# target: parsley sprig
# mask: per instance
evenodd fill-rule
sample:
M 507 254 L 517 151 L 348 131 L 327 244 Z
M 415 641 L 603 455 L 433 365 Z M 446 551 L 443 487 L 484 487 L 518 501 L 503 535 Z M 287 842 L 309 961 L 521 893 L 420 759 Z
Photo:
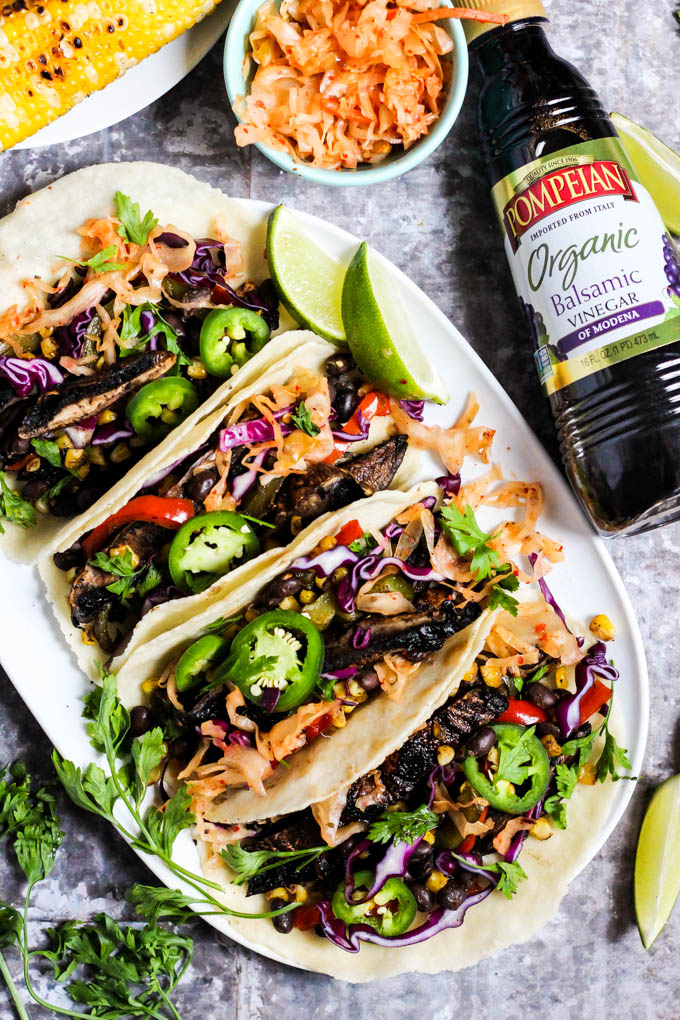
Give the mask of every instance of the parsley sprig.
M 160 570 L 152 563 L 135 567 L 133 559 L 132 550 L 126 547 L 123 552 L 111 556 L 101 550 L 89 561 L 93 566 L 104 571 L 115 575 L 119 579 L 106 585 L 107 590 L 119 596 L 125 602 L 134 597 L 143 598 L 163 581 L 163 576 Z
M 71 263 L 91 270 L 95 275 L 106 272 L 122 271 L 128 268 L 126 264 L 115 262 L 114 257 L 117 252 L 117 248 L 115 244 L 107 247 L 90 258 L 85 260 L 78 260 L 63 256 L 58 256 L 63 260 Z
M 244 849 L 238 844 L 230 844 L 221 851 L 222 858 L 235 874 L 233 881 L 235 885 L 241 885 L 250 879 L 292 861 L 298 861 L 295 871 L 299 871 L 328 851 L 328 846 L 313 847 L 295 851 L 251 850 Z
M 508 899 L 512 899 L 520 882 L 528 878 L 518 861 L 512 862 L 500 861 L 485 865 L 481 864 L 475 864 L 452 851 L 452 856 L 461 861 L 468 867 L 483 872 L 500 875 L 496 888 L 500 892 Z
M 385 811 L 371 826 L 368 832 L 368 837 L 372 842 L 381 843 L 388 843 L 391 839 L 395 843 L 404 842 L 412 845 L 416 839 L 420 838 L 437 826 L 439 821 L 439 815 L 422 805 L 412 812 L 396 811 Z
M 488 544 L 495 537 L 493 532 L 485 533 L 478 524 L 471 506 L 467 505 L 462 512 L 453 502 L 441 508 L 440 516 L 443 529 L 458 555 L 462 557 L 470 557 L 470 570 L 477 582 L 497 576 L 497 582 L 490 588 L 488 607 L 491 609 L 501 607 L 516 617 L 518 610 L 518 602 L 510 593 L 519 589 L 519 581 L 513 573 L 510 563 L 500 564 L 499 553 Z
M 178 334 L 162 315 L 157 305 L 147 302 L 141 305 L 135 306 L 126 305 L 123 309 L 120 337 L 123 345 L 120 349 L 120 357 L 126 357 L 144 350 L 153 336 L 161 335 L 164 339 L 166 349 L 177 356 L 177 361 L 173 371 L 177 371 L 180 365 L 188 365 L 192 363 L 191 358 L 186 355 L 178 343 Z M 155 321 L 151 328 L 148 332 L 143 332 L 142 315 L 145 312 L 153 314 Z M 129 341 L 138 339 L 137 344 L 129 344 Z
M 291 415 L 291 421 L 296 427 L 304 432 L 311 437 L 317 436 L 320 432 L 319 426 L 314 423 L 311 417 L 311 414 L 304 401 L 302 401 Z
M 149 233 L 157 226 L 158 221 L 151 211 L 147 211 L 142 218 L 139 203 L 132 201 L 129 196 L 117 191 L 114 197 L 114 202 L 117 216 L 120 221 L 117 233 L 127 241 L 134 244 L 143 245 L 147 244 Z
M 0 517 L 25 528 L 33 527 L 37 521 L 37 514 L 35 508 L 10 488 L 5 479 L 4 473 L 0 472 Z M 4 528 L 0 519 L 0 534 L 4 533 Z

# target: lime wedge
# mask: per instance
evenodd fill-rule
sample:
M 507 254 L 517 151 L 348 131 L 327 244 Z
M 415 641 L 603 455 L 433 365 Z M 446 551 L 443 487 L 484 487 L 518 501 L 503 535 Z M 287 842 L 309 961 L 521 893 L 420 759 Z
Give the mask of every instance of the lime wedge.
M 345 343 L 341 311 L 341 301 L 344 272 L 344 267 L 306 235 L 295 218 L 285 206 L 279 205 L 269 216 L 266 243 L 267 258 L 273 281 L 283 305 L 298 323 L 330 341 Z
M 401 399 L 428 399 L 443 403 L 448 399 L 448 394 L 421 347 L 393 279 L 370 247 L 364 241 L 354 256 L 347 270 L 342 295 L 342 315 L 347 338 L 352 354 L 363 373 L 385 392 Z
M 637 921 L 643 945 L 649 949 L 666 924 L 680 891 L 680 775 L 676 775 L 662 784 L 654 794 L 644 818 L 638 842 L 635 866 L 635 902 Z
M 649 131 L 619 113 L 612 113 L 611 118 L 621 138 L 642 183 L 651 194 L 667 227 L 676 234 L 680 234 L 680 155 L 674 151 Z

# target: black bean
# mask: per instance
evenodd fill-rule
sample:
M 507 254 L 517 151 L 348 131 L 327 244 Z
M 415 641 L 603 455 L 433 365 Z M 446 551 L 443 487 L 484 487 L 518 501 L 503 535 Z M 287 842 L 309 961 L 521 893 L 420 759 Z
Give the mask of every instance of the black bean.
M 581 739 L 590 735 L 592 731 L 591 723 L 586 722 L 580 727 L 571 734 L 570 735 L 570 740 Z
M 466 891 L 462 884 L 450 880 L 437 894 L 437 901 L 440 906 L 452 910 L 457 910 L 466 898 Z
M 339 423 L 344 424 L 348 421 L 356 409 L 359 402 L 359 396 L 354 386 L 349 385 L 338 389 L 335 395 L 333 406 L 337 414 Z
M 371 669 L 358 673 L 355 679 L 365 692 L 369 693 L 378 689 L 380 685 L 378 675 L 374 669 Z
M 67 571 L 73 567 L 84 565 L 85 561 L 85 555 L 79 540 L 65 551 L 55 553 L 53 557 L 54 562 L 59 570 Z
M 336 376 L 343 373 L 351 371 L 354 367 L 354 361 L 351 355 L 338 353 L 328 358 L 325 364 L 325 372 L 327 376 Z
M 416 901 L 418 909 L 423 912 L 428 913 L 434 908 L 434 897 L 432 893 L 423 883 L 417 882 L 412 882 L 409 887 Z
M 185 737 L 179 737 L 170 744 L 170 753 L 172 757 L 182 760 L 188 757 L 191 751 L 191 742 Z
M 34 502 L 46 493 L 50 489 L 51 485 L 50 481 L 46 479 L 35 479 L 24 483 L 21 490 L 21 494 L 23 498 L 30 502 Z
M 414 862 L 428 858 L 431 854 L 431 845 L 424 839 L 417 844 L 410 857 L 409 862 Z
M 431 851 L 428 856 L 422 858 L 414 861 L 412 857 L 409 862 L 409 872 L 416 881 L 427 879 L 434 869 L 434 861 Z
M 551 735 L 557 739 L 561 737 L 561 732 L 558 726 L 553 723 L 545 721 L 537 724 L 536 729 L 536 734 L 540 737 Z
M 487 754 L 495 744 L 497 739 L 495 731 L 489 726 L 483 727 L 468 740 L 465 750 L 467 755 L 471 755 L 475 757 L 479 757 Z
M 291 933 L 293 926 L 293 911 L 288 911 L 272 918 L 273 927 L 280 933 L 285 934 Z M 272 910 L 276 910 L 287 905 L 285 901 L 279 898 L 275 898 L 270 901 L 270 906 Z
M 301 577 L 292 575 L 288 577 L 280 577 L 275 579 L 267 586 L 262 590 L 258 597 L 258 603 L 264 607 L 270 609 L 277 608 L 282 600 L 287 597 L 296 595 L 303 588 L 303 581 Z
M 30 439 L 25 439 L 15 434 L 10 440 L 8 446 L 8 453 L 13 455 L 20 456 L 28 453 L 31 449 L 31 443 Z
M 545 710 L 553 708 L 557 702 L 555 692 L 550 688 L 540 683 L 535 683 L 527 684 L 525 688 L 525 698 L 532 704 Z
M 153 715 L 147 707 L 139 705 L 133 708 L 130 714 L 130 732 L 132 736 L 140 736 L 152 728 L 154 724 L 154 720 Z
M 217 470 L 211 469 L 199 472 L 192 477 L 187 484 L 186 489 L 188 497 L 196 502 L 202 503 L 216 483 L 218 478 Z

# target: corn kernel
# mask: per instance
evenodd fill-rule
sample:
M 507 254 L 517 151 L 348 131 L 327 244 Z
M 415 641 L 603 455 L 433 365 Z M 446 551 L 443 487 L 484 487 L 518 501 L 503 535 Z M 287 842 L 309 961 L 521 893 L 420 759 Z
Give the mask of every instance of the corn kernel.
M 616 628 L 609 618 L 604 614 L 599 614 L 594 617 L 589 626 L 592 633 L 602 641 L 612 641 L 616 636 Z
M 123 462 L 131 456 L 131 452 L 126 443 L 122 442 L 116 445 L 110 455 L 111 461 L 116 464 Z
M 346 691 L 345 685 L 344 681 L 337 681 L 334 685 L 333 690 L 336 698 L 341 698 L 345 697 Z
M 159 685 L 159 678 L 153 677 L 146 680 L 142 683 L 142 689 L 144 693 L 150 693 L 157 689 Z
M 93 646 L 97 645 L 97 639 L 87 631 L 82 631 L 82 643 L 89 646 Z
M 350 680 L 348 688 L 350 696 L 355 700 L 362 702 L 366 700 L 368 696 L 366 692 L 355 679 Z
M 41 341 L 40 348 L 41 346 L 41 351 L 44 357 L 50 359 L 54 359 L 59 352 L 59 347 L 55 340 L 51 337 L 47 337 Z
M 334 727 L 339 728 L 343 728 L 346 724 L 346 716 L 344 712 L 340 706 L 334 713 L 332 717 L 332 723 Z
M 72 567 L 66 572 L 65 577 L 68 584 L 72 584 L 74 582 L 77 572 L 77 567 Z
M 97 419 L 97 424 L 102 425 L 109 424 L 115 421 L 117 416 L 115 412 L 110 409 L 106 409 L 98 414 Z
M 314 601 L 316 594 L 312 591 L 308 589 L 303 589 L 299 594 L 299 600 L 304 606 Z
M 80 465 L 73 470 L 75 475 L 81 480 L 85 478 L 89 474 L 90 468 L 90 463 L 86 458 Z
M 531 835 L 542 841 L 549 839 L 553 833 L 552 827 L 546 817 L 542 815 L 535 823 L 530 830 Z
M 562 747 L 556 740 L 552 734 L 548 734 L 541 738 L 541 741 L 549 757 L 556 757 L 560 755 L 562 751 Z
M 515 793 L 515 788 L 513 784 L 506 780 L 497 780 L 496 786 L 499 793 L 506 798 L 512 797 Z
M 53 327 L 46 327 L 38 331 L 41 338 L 46 339 L 53 335 Z
M 430 845 L 433 845 L 435 841 L 435 837 L 432 831 L 428 831 L 423 835 L 423 840 Z
M 106 360 L 104 356 L 98 358 L 95 366 L 97 371 L 101 371 L 106 365 Z
M 251 622 L 259 616 L 259 612 L 254 608 L 250 607 L 246 611 L 244 615 L 246 622 Z
M 351 714 L 358 706 L 355 704 L 347 704 L 342 706 L 343 712 L 347 715 Z
M 578 782 L 587 785 L 595 785 L 596 779 L 596 773 L 595 766 L 590 762 L 586 762 L 582 767 L 579 773 Z
M 114 546 L 110 551 L 110 555 L 112 558 L 117 557 L 121 558 L 129 554 L 132 566 L 135 570 L 140 564 L 140 558 L 136 552 L 128 545 Z
M 28 472 L 35 472 L 40 468 L 41 462 L 39 456 L 32 456 L 28 462 L 24 466 L 24 470 Z
M 294 596 L 287 596 L 280 602 L 279 607 L 280 609 L 285 610 L 300 611 L 300 606 L 297 600 Z
M 569 685 L 569 680 L 566 667 L 561 666 L 556 670 L 555 677 L 555 684 L 558 689 L 567 689 Z
M 321 577 L 315 577 L 315 583 L 318 588 L 322 589 L 326 586 L 327 578 Z
M 99 466 L 106 466 L 106 457 L 101 446 L 89 446 L 86 451 L 88 460 L 91 464 Z
M 348 569 L 345 567 L 338 567 L 333 571 L 332 576 L 332 580 L 334 583 L 338 583 L 344 579 L 348 574 Z
M 38 513 L 45 514 L 50 512 L 50 508 L 49 503 L 44 496 L 40 496 L 34 503 L 34 507 Z
M 402 811 L 406 811 L 406 805 L 404 801 L 399 801 L 385 809 L 389 812 Z
M 129 445 L 134 448 L 138 448 L 145 445 L 145 441 L 140 435 L 135 435 L 129 438 Z
M 68 449 L 65 454 L 64 463 L 67 469 L 72 470 L 78 467 L 86 457 L 84 449 Z
M 290 527 L 292 535 L 297 535 L 302 528 L 302 520 L 301 516 L 297 515 L 292 515 L 290 522 Z
M 476 663 L 473 663 L 469 670 L 465 673 L 463 679 L 463 683 L 472 683 L 476 680 L 478 673 L 478 667 Z
M 481 669 L 482 677 L 486 685 L 495 688 L 501 687 L 502 683 L 501 668 L 497 662 L 489 662 L 482 665 Z
M 448 879 L 441 871 L 434 869 L 426 881 L 426 888 L 433 893 L 440 891 L 447 883 Z
M 190 378 L 199 379 L 205 379 L 207 376 L 207 372 L 204 365 L 200 359 L 195 359 L 187 369 L 187 374 Z
M 161 410 L 160 419 L 163 423 L 173 427 L 177 424 L 177 411 L 167 407 Z
M 438 764 L 441 766 L 446 766 L 452 761 L 455 755 L 455 751 L 454 748 L 448 745 L 441 745 L 438 749 L 437 754 Z
M 325 536 L 319 544 L 321 551 L 327 551 L 334 548 L 337 544 L 337 539 L 333 536 Z
M 283 887 L 278 887 L 265 893 L 267 900 L 278 899 L 284 900 L 286 902 L 290 902 L 290 896 L 287 889 Z
M 304 886 L 297 884 L 286 887 L 289 894 L 289 897 L 300 903 L 306 902 L 308 898 L 308 891 Z
M 435 720 L 432 725 L 432 734 L 435 739 L 439 738 L 441 734 L 441 727 L 439 721 Z

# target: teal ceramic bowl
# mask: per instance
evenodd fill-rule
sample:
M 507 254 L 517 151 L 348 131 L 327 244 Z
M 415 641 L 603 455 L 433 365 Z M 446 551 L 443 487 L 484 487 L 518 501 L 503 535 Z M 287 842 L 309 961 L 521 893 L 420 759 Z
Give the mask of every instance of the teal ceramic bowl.
M 452 75 L 442 113 L 428 133 L 416 142 L 406 151 L 400 150 L 376 165 L 366 165 L 353 169 L 323 169 L 294 159 L 288 154 L 261 143 L 255 143 L 255 147 L 277 166 L 298 176 L 319 184 L 334 186 L 356 186 L 382 183 L 405 173 L 429 157 L 445 139 L 459 114 L 466 90 L 469 70 L 467 43 L 461 23 L 456 19 L 451 19 L 442 24 L 455 41 L 452 55 Z M 224 53 L 224 74 L 228 96 L 233 109 L 238 96 L 246 95 L 248 84 L 243 72 L 247 67 L 248 38 L 254 24 L 257 10 L 264 0 L 240 0 L 231 20 L 226 37 Z M 444 0 L 444 5 L 451 6 L 450 0 Z

